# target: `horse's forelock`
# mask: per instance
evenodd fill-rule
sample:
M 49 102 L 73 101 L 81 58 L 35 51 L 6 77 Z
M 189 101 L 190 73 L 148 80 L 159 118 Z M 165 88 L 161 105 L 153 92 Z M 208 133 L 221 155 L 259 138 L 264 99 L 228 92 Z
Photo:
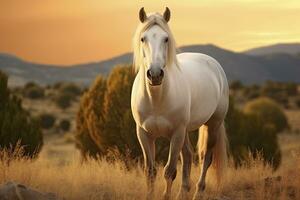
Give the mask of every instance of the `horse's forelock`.
M 137 73 L 138 71 L 140 66 L 143 65 L 143 53 L 140 44 L 140 39 L 142 34 L 153 26 L 156 25 L 160 26 L 168 35 L 169 39 L 167 57 L 167 66 L 170 66 L 174 64 L 178 66 L 177 60 L 176 57 L 176 46 L 174 38 L 172 34 L 168 25 L 161 15 L 157 13 L 148 16 L 147 20 L 143 23 L 140 23 L 135 33 L 133 41 L 134 64 L 134 68 Z

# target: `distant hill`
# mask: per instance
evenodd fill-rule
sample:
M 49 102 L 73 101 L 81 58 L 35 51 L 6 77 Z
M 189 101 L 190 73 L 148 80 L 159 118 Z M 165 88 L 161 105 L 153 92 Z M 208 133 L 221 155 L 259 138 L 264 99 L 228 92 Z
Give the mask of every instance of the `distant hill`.
M 278 54 L 285 54 L 296 55 L 300 55 L 300 43 L 281 43 L 283 44 L 278 44 L 267 46 L 260 47 L 251 49 L 248 50 L 243 52 L 244 54 L 257 56 L 261 55 Z
M 207 54 L 217 59 L 223 67 L 228 77 L 229 81 L 236 80 L 240 80 L 246 84 L 259 84 L 267 80 L 282 81 L 286 82 L 289 81 L 300 82 L 299 73 L 300 75 L 300 56 L 284 54 L 278 54 L 262 56 L 251 56 L 241 53 L 237 53 L 208 44 L 209 45 L 198 45 L 184 46 L 179 49 L 180 52 L 197 52 Z M 56 82 L 63 81 L 75 82 L 79 84 L 87 85 L 91 83 L 99 73 L 105 75 L 110 72 L 113 67 L 118 64 L 128 63 L 132 63 L 132 53 L 128 53 L 103 61 L 63 67 L 59 66 L 38 64 L 25 61 L 13 56 L 5 54 L 0 54 L 0 69 L 10 75 L 9 83 L 11 86 L 16 85 L 22 85 L 29 81 L 33 81 L 43 85 L 48 84 L 52 84 Z
M 130 63 L 132 59 L 132 55 L 128 53 L 114 58 L 103 61 L 75 65 L 62 67 L 57 65 L 47 65 L 28 62 L 14 56 L 6 54 L 0 54 L 0 69 L 7 73 L 9 76 L 9 85 L 13 86 L 18 85 L 22 85 L 29 81 L 33 81 L 42 85 L 51 84 L 61 81 L 74 82 L 80 84 L 87 85 L 91 83 L 95 77 L 99 74 L 105 75 L 109 73 L 112 68 L 116 65 L 126 63 Z
M 292 81 L 295 82 L 300 82 L 299 73 L 300 75 L 300 56 L 291 55 L 285 54 L 281 54 L 261 56 L 250 56 L 245 54 L 232 52 L 233 51 L 225 50 L 213 45 L 194 45 L 192 46 L 187 46 L 180 48 L 184 52 L 200 52 L 211 56 L 217 59 L 224 69 L 229 80 L 230 81 L 235 80 L 239 80 L 246 84 L 252 84 L 254 83 L 259 84 L 267 80 L 270 80 L 286 82 Z

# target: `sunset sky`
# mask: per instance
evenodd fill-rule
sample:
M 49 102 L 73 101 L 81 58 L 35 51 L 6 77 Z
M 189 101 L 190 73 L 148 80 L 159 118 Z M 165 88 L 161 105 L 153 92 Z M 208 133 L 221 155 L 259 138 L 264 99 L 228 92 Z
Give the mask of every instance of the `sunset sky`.
M 166 5 L 171 9 L 171 16 L 170 25 L 178 45 L 199 44 L 213 43 L 221 47 L 236 51 L 241 51 L 246 49 L 263 45 L 285 42 L 300 42 L 300 0 L 294 0 L 205 0 L 163 1 L 153 0 L 143 1 L 113 0 L 107 1 L 95 0 L 0 0 L 0 52 L 10 53 L 18 56 L 26 60 L 42 63 L 67 65 L 92 61 L 98 61 L 131 51 L 131 45 L 132 37 L 138 22 L 138 9 L 143 6 L 147 12 L 157 11 L 163 12 Z

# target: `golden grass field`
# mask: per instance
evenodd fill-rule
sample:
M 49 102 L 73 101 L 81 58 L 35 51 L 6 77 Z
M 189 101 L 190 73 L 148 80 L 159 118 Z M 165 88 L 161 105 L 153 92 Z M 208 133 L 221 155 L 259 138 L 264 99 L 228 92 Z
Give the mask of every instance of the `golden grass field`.
M 129 171 L 127 171 L 120 161 L 113 164 L 104 161 L 106 160 L 98 161 L 91 160 L 82 164 L 79 152 L 72 141 L 72 133 L 64 134 L 57 134 L 45 132 L 45 144 L 38 158 L 33 161 L 20 160 L 12 161 L 9 166 L 0 161 L 0 185 L 9 181 L 14 181 L 33 188 L 42 192 L 51 192 L 67 200 L 129 199 L 144 199 L 146 192 L 146 188 L 145 179 L 141 168 L 137 167 Z M 264 166 L 261 160 L 250 160 L 249 164 L 237 169 L 233 168 L 231 164 L 228 169 L 221 188 L 216 188 L 213 184 L 209 184 L 206 191 L 203 195 L 203 199 L 225 200 L 238 199 L 256 200 L 263 199 L 300 199 L 300 110 L 286 111 L 291 127 L 291 133 L 279 134 L 279 141 L 282 152 L 282 162 L 280 167 L 277 171 L 273 172 L 268 166 Z M 164 188 L 163 171 L 163 166 L 159 166 L 154 199 L 161 199 Z M 76 105 L 62 113 L 56 112 L 58 117 L 71 118 L 72 126 L 71 132 L 75 130 L 74 118 L 77 106 Z M 179 190 L 181 179 L 180 164 L 179 162 L 177 177 L 174 184 L 171 198 L 175 199 L 176 194 Z M 193 166 L 192 171 L 192 189 L 190 193 L 191 199 L 193 194 L 195 185 L 200 173 L 198 166 Z M 37 113 L 55 109 L 50 103 L 46 108 L 43 102 L 37 102 L 33 111 Z M 25 101 L 25 107 L 30 108 L 31 103 Z
M 68 143 L 64 144 L 59 141 L 55 140 L 58 149 L 56 153 L 51 145 L 46 144 L 45 148 L 38 159 L 34 161 L 26 161 L 24 160 L 14 161 L 8 166 L 3 163 L 0 164 L 0 183 L 4 183 L 8 181 L 13 181 L 24 184 L 43 192 L 52 192 L 68 200 L 97 199 L 142 199 L 146 193 L 146 187 L 144 177 L 141 168 L 136 168 L 130 171 L 125 170 L 123 165 L 119 163 L 110 164 L 105 161 L 95 161 L 91 160 L 82 164 L 78 152 L 74 151 L 72 144 Z M 217 190 L 213 185 L 209 185 L 204 195 L 204 199 L 292 199 L 300 199 L 300 134 L 291 134 L 289 135 L 285 134 L 279 138 L 283 154 L 283 160 L 280 169 L 273 173 L 269 167 L 264 167 L 262 163 L 259 159 L 250 161 L 250 165 L 237 169 L 229 166 L 227 176 L 224 180 L 222 187 Z M 160 166 L 156 183 L 155 199 L 160 199 L 164 186 L 164 181 L 162 177 L 162 166 Z M 179 191 L 181 176 L 179 172 L 175 181 L 173 191 L 173 198 L 176 198 L 176 191 Z M 199 175 L 199 169 L 193 165 L 192 174 L 192 183 L 195 184 Z M 193 193 L 193 188 L 191 192 L 191 198 Z M 180 170 L 180 164 L 177 168 Z

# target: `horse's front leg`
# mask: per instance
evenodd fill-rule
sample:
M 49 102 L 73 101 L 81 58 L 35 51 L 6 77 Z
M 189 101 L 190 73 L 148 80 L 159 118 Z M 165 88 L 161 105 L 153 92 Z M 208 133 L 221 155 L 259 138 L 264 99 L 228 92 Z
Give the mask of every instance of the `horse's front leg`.
M 139 127 L 137 127 L 137 133 L 138 139 L 142 149 L 144 158 L 144 168 L 147 180 L 147 199 L 153 199 L 154 188 L 154 184 L 156 176 L 155 159 L 155 139 L 151 137 L 150 136 L 143 128 Z
M 186 129 L 184 126 L 180 126 L 180 127 L 176 129 L 171 138 L 170 145 L 170 147 L 168 161 L 164 169 L 164 176 L 166 183 L 166 187 L 164 193 L 164 199 L 170 199 L 171 194 L 171 190 L 172 184 L 175 178 L 176 178 L 177 168 L 177 163 L 185 138 L 186 133 Z
M 188 193 L 190 190 L 190 176 L 192 163 L 193 157 L 193 153 L 189 138 L 188 132 L 187 132 L 184 143 L 182 149 L 181 153 L 182 171 L 182 181 L 181 188 L 178 194 L 177 199 L 180 200 L 184 200 L 188 198 Z

